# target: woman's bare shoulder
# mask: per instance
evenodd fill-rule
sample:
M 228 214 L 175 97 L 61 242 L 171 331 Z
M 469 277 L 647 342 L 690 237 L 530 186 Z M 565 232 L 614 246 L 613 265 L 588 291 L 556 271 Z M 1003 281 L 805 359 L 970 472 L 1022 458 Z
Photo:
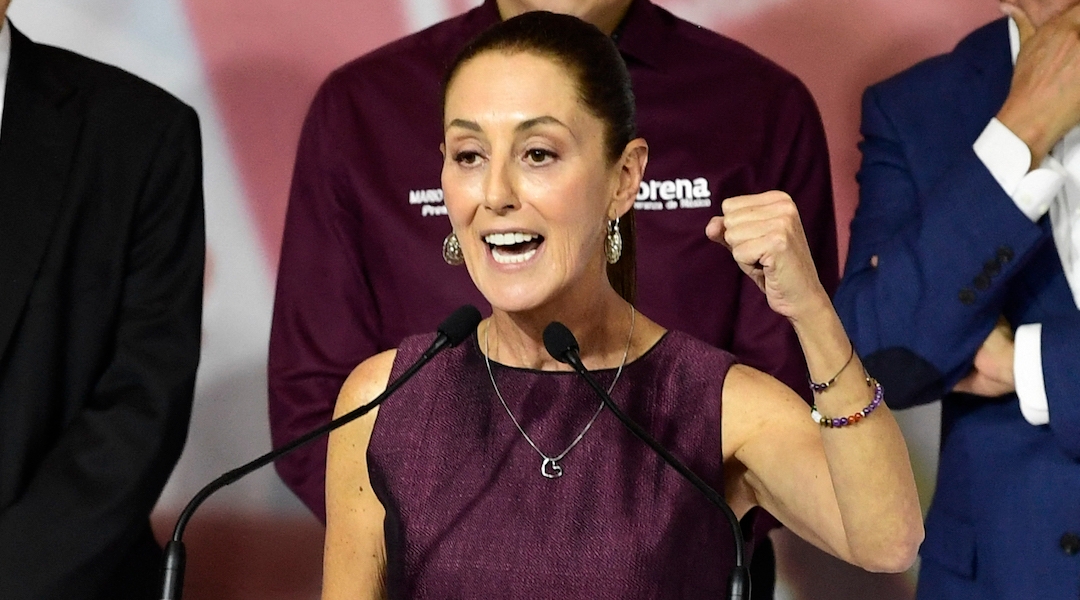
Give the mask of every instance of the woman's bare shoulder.
M 386 389 L 396 356 L 396 349 L 391 349 L 383 352 L 367 359 L 354 368 L 342 386 L 334 416 L 347 412 L 372 400 Z
M 772 376 L 755 368 L 742 364 L 733 364 L 730 369 L 724 382 L 725 396 L 725 402 L 729 393 L 739 400 L 749 398 L 756 394 L 764 393 L 779 396 L 796 395 L 790 388 Z
M 746 365 L 736 364 L 731 367 L 724 381 L 722 407 L 722 421 L 725 456 L 730 456 L 748 441 L 765 430 L 775 430 L 778 434 L 804 411 L 808 414 L 809 408 L 797 394 L 784 384 L 770 375 Z

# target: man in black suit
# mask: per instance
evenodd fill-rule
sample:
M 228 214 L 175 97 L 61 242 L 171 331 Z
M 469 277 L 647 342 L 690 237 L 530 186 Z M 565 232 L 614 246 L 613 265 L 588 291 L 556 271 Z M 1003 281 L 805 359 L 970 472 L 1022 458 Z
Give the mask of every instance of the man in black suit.
M 200 137 L 195 111 L 163 91 L 127 73 L 60 49 L 34 44 L 5 21 L 0 36 L 0 80 L 0 192 L 0 598 L 11 600 L 154 598 L 161 554 L 149 528 L 149 515 L 181 451 L 186 435 L 199 352 L 204 248 Z M 9 0 L 0 0 L 0 18 L 5 14 Z

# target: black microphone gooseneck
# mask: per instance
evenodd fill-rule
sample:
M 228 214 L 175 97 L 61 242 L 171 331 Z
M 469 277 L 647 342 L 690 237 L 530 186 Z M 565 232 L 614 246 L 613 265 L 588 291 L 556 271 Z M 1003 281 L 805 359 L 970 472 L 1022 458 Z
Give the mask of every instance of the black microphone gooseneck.
M 606 390 L 596 382 L 581 361 L 579 346 L 572 332 L 564 325 L 556 321 L 549 324 L 543 332 L 545 348 L 552 357 L 573 367 L 599 395 L 605 407 L 615 415 L 622 424 L 660 456 L 667 463 L 698 489 L 709 501 L 720 509 L 730 523 L 735 541 L 736 563 L 729 580 L 728 595 L 729 600 L 749 600 L 751 584 L 750 574 L 745 561 L 745 544 L 738 518 L 721 495 L 675 457 L 639 425 L 631 419 L 615 404 Z
M 297 438 L 290 442 L 222 475 L 201 489 L 184 508 L 177 520 L 171 540 L 166 545 L 163 569 L 162 600 L 179 600 L 182 596 L 183 580 L 186 554 L 182 539 L 185 528 L 195 510 L 210 496 L 223 487 L 230 484 L 321 436 L 325 435 L 373 410 L 410 379 L 436 355 L 446 348 L 456 346 L 475 331 L 481 319 L 478 309 L 471 305 L 465 305 L 453 312 L 438 328 L 436 339 L 420 358 L 399 377 L 387 385 L 386 390 L 370 402 L 351 411 Z

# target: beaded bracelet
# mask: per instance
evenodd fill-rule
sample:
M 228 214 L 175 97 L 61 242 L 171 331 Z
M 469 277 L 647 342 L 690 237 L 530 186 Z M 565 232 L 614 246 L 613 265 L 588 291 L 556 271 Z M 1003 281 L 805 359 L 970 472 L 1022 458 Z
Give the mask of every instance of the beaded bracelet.
M 807 379 L 811 390 L 816 394 L 820 394 L 829 388 L 852 362 L 855 355 L 855 350 L 852 344 L 851 352 L 848 359 L 837 373 L 832 378 L 825 382 L 819 383 L 813 381 L 808 373 Z
M 854 424 L 869 416 L 882 402 L 884 393 L 882 385 L 878 381 L 867 375 L 866 379 L 868 385 L 872 385 L 875 389 L 874 398 L 867 406 L 860 411 L 846 417 L 834 418 L 825 417 L 817 410 L 816 405 L 811 405 L 811 417 L 813 421 L 823 427 L 834 428 L 838 428 Z

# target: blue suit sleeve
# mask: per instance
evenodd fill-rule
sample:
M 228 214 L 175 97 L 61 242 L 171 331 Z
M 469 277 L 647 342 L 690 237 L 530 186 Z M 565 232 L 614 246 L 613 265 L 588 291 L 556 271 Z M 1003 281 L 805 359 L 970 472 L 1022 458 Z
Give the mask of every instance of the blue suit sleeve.
M 1077 350 L 1080 345 L 1080 311 L 1072 311 L 1043 322 L 1042 327 L 1041 352 L 1044 383 L 1050 414 L 1050 428 L 1063 451 L 1075 459 L 1080 459 L 1080 401 L 1080 371 L 1077 367 Z
M 898 126 L 882 107 L 876 88 L 870 88 L 863 97 L 862 145 L 863 158 L 859 173 L 860 202 L 851 225 L 850 248 L 844 276 L 835 298 L 836 308 L 868 369 L 887 389 L 890 406 L 901 408 L 937 400 L 970 370 L 973 357 L 1002 312 L 1007 283 L 1050 235 L 1046 223 L 1034 224 L 1019 211 L 971 148 L 970 142 L 957 145 L 955 139 L 943 141 L 950 132 L 926 131 L 914 141 L 900 135 L 914 128 Z

